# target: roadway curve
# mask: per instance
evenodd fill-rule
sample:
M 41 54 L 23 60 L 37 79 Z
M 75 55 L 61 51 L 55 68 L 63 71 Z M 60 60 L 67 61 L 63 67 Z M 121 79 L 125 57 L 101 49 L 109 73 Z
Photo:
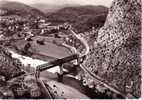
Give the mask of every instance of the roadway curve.
M 73 35 L 80 41 L 85 48 L 85 50 L 86 48 L 85 53 L 82 54 L 78 52 L 77 51 L 75 47 L 71 47 L 73 48 L 75 49 L 71 49 L 75 51 L 74 52 L 78 53 L 80 57 L 86 56 L 89 52 L 89 48 L 90 49 L 88 44 L 86 40 L 82 37 L 81 38 L 80 34 L 76 34 L 71 28 L 69 30 L 71 33 Z
M 129 98 L 130 97 L 126 95 L 128 94 L 122 93 L 124 92 L 120 91 L 116 88 L 110 85 L 108 84 L 110 83 L 104 82 L 106 81 L 102 79 L 102 78 L 88 70 L 84 65 L 80 64 L 81 69 L 85 71 L 89 76 L 95 79 L 96 79 L 107 88 L 114 92 L 115 93 L 119 94 L 125 98 Z M 78 52 L 76 48 L 68 45 L 66 44 L 63 45 L 67 47 L 70 48 L 71 51 L 79 55 L 79 57 L 81 57 L 85 56 L 89 53 L 89 49 L 90 49 L 88 44 L 86 40 L 78 34 L 77 34 L 70 28 L 69 30 L 82 44 L 85 48 L 86 49 L 85 53 L 82 54 Z
M 85 53 L 81 54 L 82 53 L 78 52 L 76 48 L 66 44 L 67 43 L 63 43 L 62 45 L 70 49 L 72 53 L 77 54 L 78 54 L 80 58 L 87 55 L 89 53 L 89 49 L 90 49 L 88 44 L 86 40 L 78 34 L 77 34 L 70 28 L 69 30 L 71 33 L 73 35 L 80 41 L 85 48 L 85 50 L 86 48 Z M 114 87 L 110 85 L 108 84 L 110 83 L 106 83 L 103 79 L 102 81 L 102 78 L 101 78 L 87 69 L 86 67 L 81 64 L 80 68 L 81 67 L 86 73 L 87 71 L 87 74 L 93 78 L 98 80 L 99 82 L 112 91 L 123 96 L 125 99 L 125 97 L 128 98 L 125 93 L 123 93 L 118 90 Z

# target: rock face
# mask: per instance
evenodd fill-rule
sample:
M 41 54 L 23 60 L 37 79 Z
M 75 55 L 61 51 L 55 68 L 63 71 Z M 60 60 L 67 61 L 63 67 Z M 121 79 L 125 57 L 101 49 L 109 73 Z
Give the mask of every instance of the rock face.
M 140 63 L 141 47 L 141 8 L 142 4 L 141 0 L 114 0 L 111 7 L 110 7 L 108 15 L 105 23 L 103 27 L 99 31 L 97 40 L 94 44 L 94 48 L 93 53 L 89 58 L 90 58 L 86 65 L 89 70 L 95 73 L 117 88 L 121 91 L 127 94 L 129 93 L 130 94 L 136 97 L 140 97 L 141 91 L 140 93 L 141 79 L 141 67 Z
M 23 73 L 20 68 L 21 65 L 18 65 L 21 63 L 18 64 L 17 60 L 18 62 L 18 60 L 12 58 L 11 55 L 4 47 L 0 46 L 0 75 L 4 76 L 6 79 L 9 79 L 13 77 L 22 73 Z

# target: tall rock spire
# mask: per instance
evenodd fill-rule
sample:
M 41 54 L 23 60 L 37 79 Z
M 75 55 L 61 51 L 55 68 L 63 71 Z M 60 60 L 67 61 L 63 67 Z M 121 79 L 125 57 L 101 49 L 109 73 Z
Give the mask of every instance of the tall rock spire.
M 141 48 L 141 8 L 142 4 L 141 0 L 114 0 L 111 7 L 110 7 L 108 15 L 106 21 L 104 25 L 99 31 L 97 40 L 94 44 L 94 53 L 95 54 L 91 55 L 91 59 L 89 63 L 91 64 L 91 66 L 87 66 L 88 69 L 93 72 L 98 72 L 98 75 L 103 78 L 108 82 L 113 85 L 121 91 L 122 91 L 127 94 L 130 94 L 136 97 L 140 97 L 141 91 L 140 93 L 141 79 L 141 66 L 140 62 Z

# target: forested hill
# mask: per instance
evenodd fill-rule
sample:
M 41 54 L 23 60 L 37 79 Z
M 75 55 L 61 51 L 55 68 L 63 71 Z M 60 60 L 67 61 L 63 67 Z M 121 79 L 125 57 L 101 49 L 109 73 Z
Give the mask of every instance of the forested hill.
M 17 2 L 2 1 L 0 1 L 0 5 L 1 3 L 0 8 L 1 10 L 5 10 L 7 12 L 3 15 L 17 15 L 23 17 L 33 17 L 44 16 L 44 13 L 43 13 L 39 10 L 35 8 L 29 6 L 25 4 Z
M 47 15 L 47 16 L 51 22 L 60 23 L 68 22 L 73 24 L 75 28 L 76 27 L 77 28 L 79 32 L 81 32 L 89 30 L 92 26 L 97 26 L 95 27 L 101 26 L 103 25 L 106 19 L 107 14 L 108 12 L 108 8 L 103 6 L 78 6 L 74 7 L 66 7 L 57 11 L 57 12 L 52 13 L 49 15 Z

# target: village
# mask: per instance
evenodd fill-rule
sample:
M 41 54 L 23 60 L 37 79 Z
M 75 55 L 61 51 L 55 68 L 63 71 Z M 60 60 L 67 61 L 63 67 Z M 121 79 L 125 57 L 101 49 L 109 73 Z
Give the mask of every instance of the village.
M 62 0 L 61 5 L 50 5 L 49 1 L 53 2 L 53 4 L 57 4 L 53 0 L 42 1 L 38 2 L 34 0 L 35 4 L 32 2 L 24 0 L 0 0 L 1 5 L 0 8 L 0 99 L 72 99 L 115 99 L 140 98 L 141 90 L 140 88 L 141 84 L 141 77 L 140 72 L 141 68 L 140 63 L 140 42 L 141 38 L 140 31 L 140 13 L 139 9 L 141 4 L 139 0 L 125 0 L 103 1 L 99 4 L 89 1 L 88 0 L 89 5 L 84 2 L 70 2 L 71 5 L 67 5 L 69 1 Z

